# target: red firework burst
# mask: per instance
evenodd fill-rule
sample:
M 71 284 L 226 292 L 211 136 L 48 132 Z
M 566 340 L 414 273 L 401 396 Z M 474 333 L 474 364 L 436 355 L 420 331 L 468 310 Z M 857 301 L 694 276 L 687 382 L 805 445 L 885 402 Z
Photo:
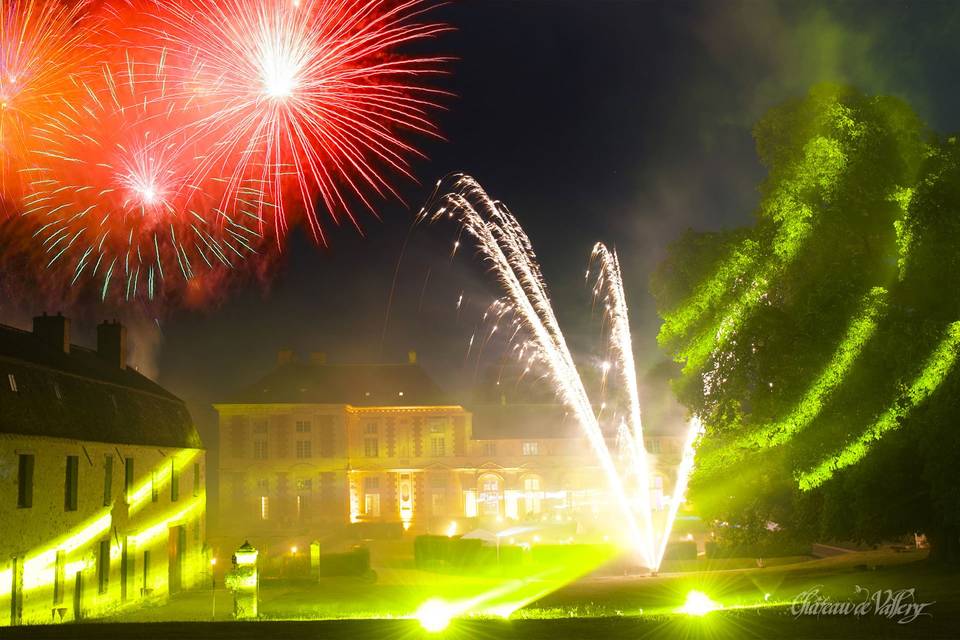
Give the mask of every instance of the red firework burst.
M 47 255 L 46 267 L 75 284 L 83 279 L 96 279 L 101 297 L 154 298 L 198 285 L 256 250 L 260 236 L 249 222 L 263 206 L 259 192 L 243 184 L 233 185 L 234 198 L 225 200 L 223 183 L 211 175 L 206 182 L 194 182 L 191 176 L 195 159 L 200 156 L 196 143 L 188 144 L 169 135 L 189 121 L 190 109 L 166 94 L 167 80 L 161 64 L 135 61 L 128 52 L 122 63 L 100 62 L 96 71 L 75 79 L 82 94 L 80 99 L 63 100 L 37 129 L 36 135 L 46 146 L 35 152 L 23 204 L 23 215 L 34 227 L 33 235 Z M 217 204 L 227 201 L 231 206 L 224 208 Z
M 86 2 L 80 1 L 68 5 L 56 0 L 4 0 L 0 6 L 0 196 L 8 205 L 15 204 L 21 193 L 22 182 L 19 172 L 29 164 L 29 156 L 36 147 L 35 128 L 54 104 L 72 92 L 70 75 L 85 64 L 95 52 L 88 42 L 88 36 L 96 31 L 96 23 L 85 14 Z
M 347 201 L 354 196 L 372 210 L 369 195 L 397 194 L 383 174 L 386 169 L 412 178 L 407 161 L 418 152 L 400 137 L 403 130 L 438 136 L 428 116 L 442 92 L 417 85 L 420 77 L 442 73 L 445 58 L 399 55 L 397 49 L 448 30 L 445 25 L 416 22 L 428 7 L 422 0 L 176 0 L 156 3 L 164 28 L 144 28 L 141 33 L 166 47 L 167 65 L 178 79 L 180 96 L 190 96 L 202 113 L 182 130 L 188 140 L 210 140 L 206 155 L 195 163 L 192 177 L 199 180 L 209 175 L 224 175 L 227 187 L 224 196 L 228 201 L 245 182 L 254 181 L 277 207 L 258 211 L 263 225 L 273 226 L 279 240 L 289 223 L 288 213 L 302 212 L 316 238 L 323 240 L 316 204 L 318 197 L 334 219 L 343 212 L 356 224 Z

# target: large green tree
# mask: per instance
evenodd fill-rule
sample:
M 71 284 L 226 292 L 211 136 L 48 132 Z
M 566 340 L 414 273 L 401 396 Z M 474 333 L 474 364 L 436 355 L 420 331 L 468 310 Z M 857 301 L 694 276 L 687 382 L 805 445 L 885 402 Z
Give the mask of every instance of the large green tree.
M 956 560 L 960 513 L 960 477 L 953 462 L 959 456 L 960 374 L 953 365 L 960 339 L 960 292 L 949 280 L 960 271 L 960 151 L 954 139 L 938 140 L 903 102 L 889 97 L 867 96 L 847 87 L 819 86 L 807 96 L 772 109 L 754 128 L 757 150 L 768 172 L 753 226 L 722 233 L 688 233 L 679 239 L 651 280 L 663 322 L 659 343 L 683 368 L 673 383 L 679 399 L 705 423 L 689 497 L 707 518 L 738 525 L 727 529 L 747 541 L 763 535 L 772 521 L 797 536 L 875 539 L 916 531 L 928 533 L 937 559 Z

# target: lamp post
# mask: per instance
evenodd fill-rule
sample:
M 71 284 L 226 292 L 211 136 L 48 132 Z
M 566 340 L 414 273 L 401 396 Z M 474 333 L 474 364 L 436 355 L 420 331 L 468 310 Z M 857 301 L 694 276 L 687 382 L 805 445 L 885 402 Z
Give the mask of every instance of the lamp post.
M 258 551 L 249 542 L 245 542 L 233 555 L 233 568 L 227 577 L 227 585 L 234 593 L 234 619 L 256 619 L 258 615 L 259 578 L 257 566 Z

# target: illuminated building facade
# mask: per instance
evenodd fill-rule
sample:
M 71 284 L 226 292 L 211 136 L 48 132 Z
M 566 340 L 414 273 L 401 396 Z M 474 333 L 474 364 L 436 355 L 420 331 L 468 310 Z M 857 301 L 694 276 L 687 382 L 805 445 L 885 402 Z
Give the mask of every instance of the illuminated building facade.
M 35 318 L 32 333 L 0 325 L 0 515 L 5 523 L 0 540 L 0 624 L 52 623 L 106 615 L 125 608 L 166 599 L 169 594 L 195 586 L 209 565 L 204 554 L 205 526 L 205 453 L 184 402 L 125 364 L 125 327 L 115 322 L 98 326 L 96 351 L 70 344 L 70 322 L 66 317 L 46 316 Z
M 413 531 L 446 531 L 452 521 L 471 518 L 481 522 L 593 519 L 606 493 L 604 476 L 578 426 L 555 404 L 478 404 L 470 411 L 444 395 L 422 370 L 412 352 L 406 364 L 372 365 L 328 364 L 323 354 L 315 354 L 306 362 L 297 361 L 290 352 L 281 352 L 277 367 L 261 380 L 216 407 L 220 417 L 219 508 L 219 536 L 223 546 L 235 545 L 247 538 L 268 554 L 283 553 L 355 523 L 397 523 Z M 646 444 L 666 460 L 679 459 L 679 438 L 651 437 Z M 653 477 L 653 490 L 663 503 L 664 478 Z

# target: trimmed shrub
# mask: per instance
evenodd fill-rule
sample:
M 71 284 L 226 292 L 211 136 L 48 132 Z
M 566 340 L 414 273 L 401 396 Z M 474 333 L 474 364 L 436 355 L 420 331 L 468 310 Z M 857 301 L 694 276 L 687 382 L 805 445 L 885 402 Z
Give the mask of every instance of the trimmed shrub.
M 672 561 L 697 560 L 697 543 L 693 541 L 681 541 L 668 544 L 664 554 L 664 561 Z
M 349 525 L 348 534 L 352 539 L 399 539 L 403 537 L 403 531 L 402 524 L 398 522 L 357 522 Z
M 710 559 L 779 557 L 811 555 L 811 544 L 804 542 L 798 541 L 782 536 L 769 536 L 753 544 L 725 544 L 721 542 L 708 541 L 705 546 L 706 557 Z
M 520 546 L 500 544 L 498 561 L 498 551 L 496 545 L 484 545 L 480 539 L 464 539 L 460 537 L 453 537 L 430 535 L 416 536 L 414 543 L 414 558 L 416 568 L 424 570 L 453 570 L 513 567 L 522 564 L 524 557 L 524 551 Z
M 319 557 L 318 573 L 320 577 L 343 576 L 364 576 L 370 572 L 370 559 L 369 550 L 364 547 L 358 547 L 350 551 L 342 553 L 322 554 Z

